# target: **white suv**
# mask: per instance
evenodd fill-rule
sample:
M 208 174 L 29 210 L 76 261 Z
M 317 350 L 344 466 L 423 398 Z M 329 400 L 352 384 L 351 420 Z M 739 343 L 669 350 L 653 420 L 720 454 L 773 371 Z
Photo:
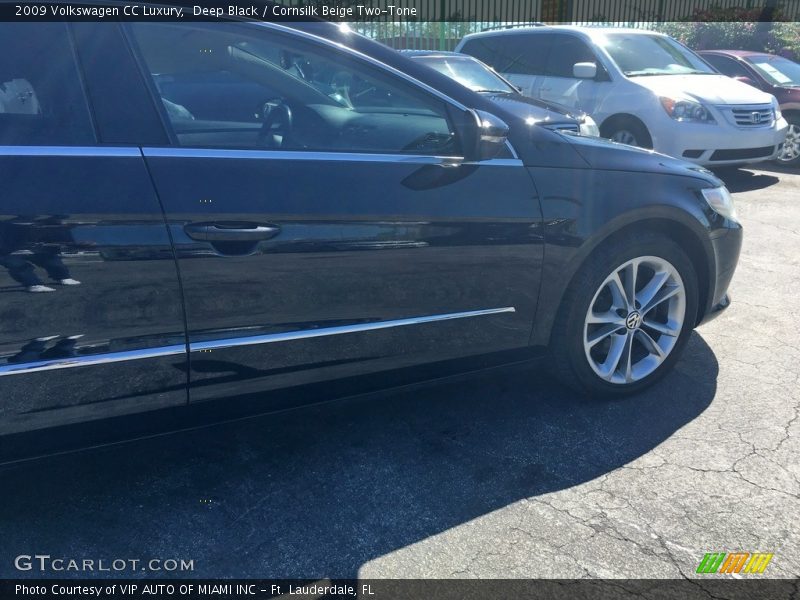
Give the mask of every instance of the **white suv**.
M 643 30 L 557 26 L 537 26 L 484 32 L 468 35 L 457 45 L 457 51 L 472 55 L 493 67 L 530 96 L 576 108 L 590 114 L 600 126 L 601 135 L 623 143 L 654 149 L 659 152 L 708 166 L 752 163 L 774 159 L 785 137 L 788 127 L 773 96 L 718 73 L 697 55 L 668 36 Z

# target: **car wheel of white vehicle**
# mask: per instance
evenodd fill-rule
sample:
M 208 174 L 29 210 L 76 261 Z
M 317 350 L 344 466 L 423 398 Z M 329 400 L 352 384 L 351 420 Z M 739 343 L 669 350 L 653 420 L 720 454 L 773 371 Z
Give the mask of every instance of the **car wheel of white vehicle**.
M 615 142 L 645 148 L 652 148 L 652 142 L 651 137 L 645 126 L 635 120 L 628 118 L 613 118 L 603 126 L 602 132 L 602 136 L 610 139 Z
M 654 234 L 643 234 L 613 242 L 604 247 L 580 269 L 567 292 L 552 334 L 551 354 L 555 373 L 566 385 L 599 396 L 620 396 L 637 392 L 651 385 L 670 370 L 678 358 L 694 327 L 698 302 L 697 276 L 691 261 L 683 250 L 669 238 Z
M 787 118 L 789 122 L 789 128 L 784 142 L 780 149 L 776 160 L 780 164 L 790 166 L 796 166 L 800 165 L 800 116 L 792 116 Z

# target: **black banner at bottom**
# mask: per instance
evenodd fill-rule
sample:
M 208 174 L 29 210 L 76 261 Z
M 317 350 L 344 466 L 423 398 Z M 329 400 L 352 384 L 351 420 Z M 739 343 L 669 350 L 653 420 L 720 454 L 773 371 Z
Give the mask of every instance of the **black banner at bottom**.
M 200 599 L 240 598 L 294 600 L 413 600 L 562 599 L 566 600 L 643 598 L 665 600 L 715 599 L 720 600 L 780 600 L 800 597 L 800 579 L 741 579 L 697 578 L 678 580 L 632 580 L 620 579 L 568 580 L 411 580 L 372 579 L 368 580 L 254 580 L 250 579 L 190 580 L 0 580 L 0 598 L 45 598 L 55 600 L 96 598 L 126 600 L 147 598 Z

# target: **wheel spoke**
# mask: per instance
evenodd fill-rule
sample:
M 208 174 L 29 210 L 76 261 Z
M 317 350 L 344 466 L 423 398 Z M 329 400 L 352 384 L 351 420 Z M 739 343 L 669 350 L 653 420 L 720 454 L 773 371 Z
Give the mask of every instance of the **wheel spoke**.
M 611 345 L 605 361 L 599 365 L 601 376 L 605 379 L 610 381 L 617 369 L 627 344 L 628 334 L 625 335 L 616 335 L 612 337 Z
M 675 326 L 671 323 L 662 323 L 644 318 L 643 326 L 654 330 L 664 335 L 671 337 L 677 337 L 680 332 L 680 328 Z
M 615 272 L 608 284 L 609 289 L 612 295 L 613 303 L 614 307 L 625 309 L 626 313 L 630 311 L 630 304 L 627 298 L 624 286 L 619 276 L 619 272 Z
M 629 263 L 624 269 L 625 273 L 624 291 L 627 304 L 629 310 L 635 310 L 636 290 L 636 281 L 638 269 L 638 261 L 634 260 Z
M 587 318 L 587 324 L 612 324 L 624 326 L 625 322 L 625 319 L 612 310 L 602 313 L 598 313 L 590 312 Z
M 610 335 L 616 333 L 625 328 L 625 324 L 608 324 L 598 328 L 588 336 L 586 344 L 588 348 L 591 348 Z
M 636 299 L 640 307 L 646 307 L 654 299 L 656 295 L 662 288 L 669 278 L 669 273 L 665 271 L 658 271 L 653 276 L 651 280 L 636 295 Z
M 668 285 L 661 288 L 651 301 L 641 309 L 642 314 L 646 314 L 652 310 L 661 303 L 682 291 L 681 286 L 675 285 Z
M 634 337 L 634 331 L 628 331 L 625 340 L 623 352 L 623 357 L 625 368 L 624 374 L 625 382 L 627 383 L 633 381 L 632 372 L 632 349 Z
M 650 354 L 656 356 L 661 361 L 666 356 L 664 351 L 650 335 L 641 329 L 635 332 L 635 336 Z

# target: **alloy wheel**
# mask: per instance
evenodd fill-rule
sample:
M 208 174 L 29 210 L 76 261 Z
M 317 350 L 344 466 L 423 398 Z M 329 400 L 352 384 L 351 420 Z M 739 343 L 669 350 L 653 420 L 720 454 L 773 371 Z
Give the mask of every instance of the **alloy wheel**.
M 638 141 L 635 135 L 630 131 L 625 129 L 621 129 L 613 133 L 611 140 L 616 142 L 634 146 L 638 146 Z
M 642 256 L 627 261 L 608 275 L 594 295 L 585 316 L 583 341 L 585 355 L 593 371 L 602 379 L 614 384 L 630 384 L 651 375 L 671 353 L 683 328 L 686 312 L 686 291 L 684 283 L 677 269 L 665 259 L 653 256 Z
M 778 161 L 785 163 L 793 161 L 800 157 L 800 124 L 790 123 L 785 140 L 779 151 L 777 158 Z

